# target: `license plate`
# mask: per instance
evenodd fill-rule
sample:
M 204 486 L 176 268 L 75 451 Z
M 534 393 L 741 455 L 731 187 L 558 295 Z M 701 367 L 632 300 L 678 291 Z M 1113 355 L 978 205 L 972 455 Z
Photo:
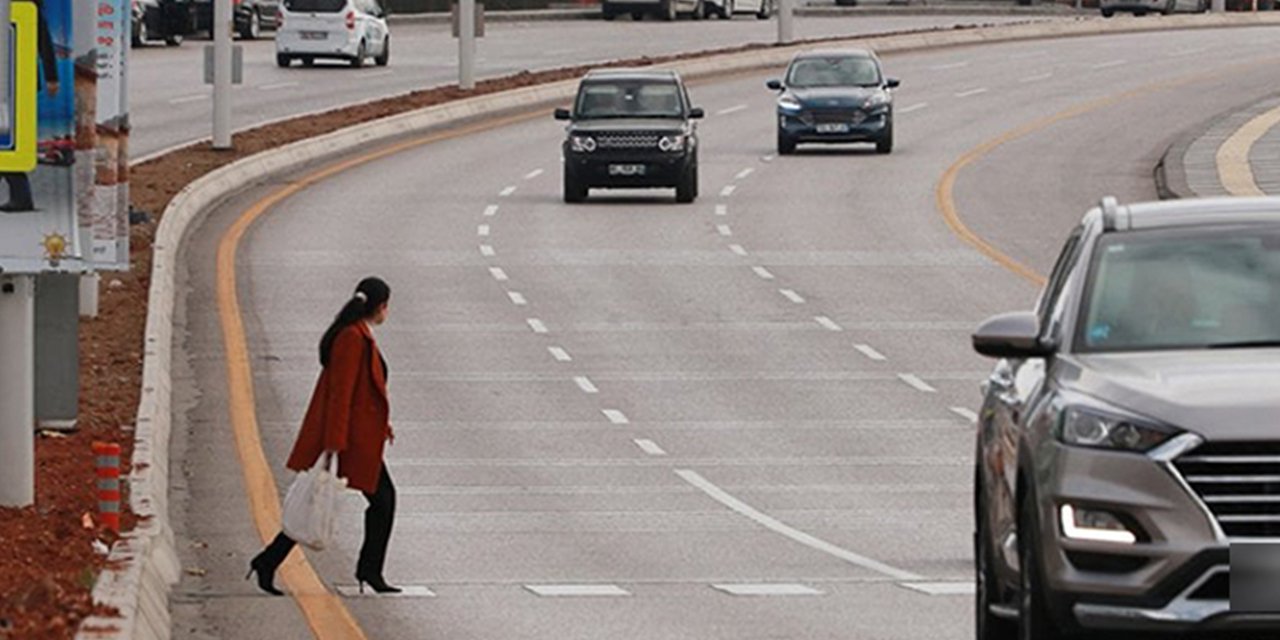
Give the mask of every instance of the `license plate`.
M 329 33 L 322 31 L 303 31 L 299 33 L 302 40 L 326 40 Z
M 646 172 L 646 166 L 642 164 L 616 164 L 609 166 L 609 174 L 612 176 L 643 176 Z
M 816 132 L 822 134 L 835 134 L 848 133 L 850 130 L 850 125 L 845 123 L 825 123 L 816 125 Z

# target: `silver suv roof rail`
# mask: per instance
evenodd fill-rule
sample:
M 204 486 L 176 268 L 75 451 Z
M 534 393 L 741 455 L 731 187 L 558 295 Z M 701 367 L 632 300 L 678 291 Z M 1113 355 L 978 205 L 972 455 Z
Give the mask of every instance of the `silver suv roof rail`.
M 1099 205 L 1102 215 L 1104 231 L 1109 233 L 1118 229 L 1119 205 L 1117 198 L 1113 196 L 1105 196 L 1101 200 Z

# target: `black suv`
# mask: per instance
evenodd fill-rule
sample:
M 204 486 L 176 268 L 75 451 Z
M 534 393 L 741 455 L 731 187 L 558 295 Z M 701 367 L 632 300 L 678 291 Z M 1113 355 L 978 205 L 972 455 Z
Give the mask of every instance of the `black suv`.
M 564 167 L 564 201 L 572 203 L 585 201 L 591 188 L 675 188 L 677 202 L 693 202 L 698 194 L 698 140 L 694 121 L 705 116 L 702 109 L 692 107 L 686 90 L 678 74 L 668 71 L 607 70 L 590 72 L 581 82 L 573 110 L 556 109 L 556 119 L 571 121 L 563 147 Z

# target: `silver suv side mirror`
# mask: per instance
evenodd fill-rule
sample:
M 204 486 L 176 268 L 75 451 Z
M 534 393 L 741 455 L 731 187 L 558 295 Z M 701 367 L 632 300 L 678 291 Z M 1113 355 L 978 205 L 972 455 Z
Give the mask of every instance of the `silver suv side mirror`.
M 994 358 L 1019 360 L 1024 359 L 1050 357 L 1056 350 L 1050 345 L 1045 345 L 1040 338 L 1039 318 L 1032 312 L 1018 312 L 993 317 L 984 322 L 972 336 L 973 347 L 979 354 Z

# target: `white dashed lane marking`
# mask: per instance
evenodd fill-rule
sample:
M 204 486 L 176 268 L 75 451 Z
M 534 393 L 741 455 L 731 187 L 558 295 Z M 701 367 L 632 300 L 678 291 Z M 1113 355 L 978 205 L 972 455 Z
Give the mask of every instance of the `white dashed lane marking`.
M 923 380 L 914 374 L 899 374 L 898 377 L 901 381 L 922 392 L 929 393 L 936 393 L 937 389 L 933 387 Z
M 929 105 L 926 101 L 921 103 L 917 103 L 897 110 L 898 114 L 904 114 L 909 113 L 923 109 Z
M 624 597 L 632 595 L 617 585 L 593 584 L 585 585 L 524 585 L 527 590 L 539 596 L 546 597 Z
M 787 289 L 780 289 L 779 293 L 795 304 L 805 304 L 805 299 L 793 290 Z
M 544 334 L 548 333 L 548 329 L 544 323 L 538 318 L 527 318 L 527 323 L 534 332 L 540 334 Z
M 523 306 L 527 305 L 527 301 L 525 297 L 521 293 L 513 291 L 509 291 L 508 295 L 512 303 L 518 306 Z
M 834 331 L 836 332 L 843 331 L 842 327 L 827 316 L 818 316 L 813 319 L 819 324 L 830 331 Z
M 1054 76 L 1052 72 L 1043 73 L 1026 77 L 1020 79 L 1020 82 L 1027 83 L 1039 81 L 1048 79 Z
M 856 566 L 902 581 L 921 581 L 922 576 L 891 566 L 842 548 L 792 527 L 759 511 L 726 492 L 692 470 L 676 470 L 677 475 L 721 504 L 764 527 L 801 544 L 836 557 Z
M 972 582 L 904 582 L 899 585 L 905 588 L 932 596 L 969 596 L 976 594 L 976 585 Z
M 976 423 L 979 421 L 979 417 L 977 413 L 965 407 L 952 407 L 950 411 L 971 423 Z
M 503 269 L 499 267 L 491 267 L 489 270 L 492 277 L 496 280 L 502 282 L 508 281 L 509 277 Z
M 953 63 L 936 65 L 930 67 L 931 70 L 938 70 L 936 71 L 962 68 L 970 65 L 970 61 L 961 61 Z
M 515 193 L 518 187 L 514 185 L 505 188 L 500 192 L 499 197 L 508 197 Z
M 1097 70 L 1112 68 L 1126 64 L 1127 60 L 1121 59 L 1108 62 L 1096 64 L 1092 66 L 1092 69 Z
M 524 180 L 532 180 L 540 176 L 544 173 L 544 169 L 537 169 L 532 171 L 524 176 Z
M 484 212 L 484 217 L 492 217 L 496 215 L 499 210 L 499 205 L 488 205 Z
M 882 354 L 869 345 L 863 344 L 855 344 L 854 348 L 868 358 L 874 361 L 885 361 L 888 359 Z
M 561 362 L 568 362 L 572 361 L 570 354 L 563 348 L 555 346 L 552 346 L 547 349 L 556 361 Z
M 717 231 L 720 235 L 725 237 L 732 236 L 732 231 L 729 225 L 722 224 L 717 226 Z
M 720 195 L 723 197 L 728 197 L 732 195 L 736 191 L 737 185 L 728 185 L 723 188 Z
M 485 244 L 479 246 L 480 253 L 484 256 L 488 257 L 492 257 L 496 255 L 494 248 L 490 245 Z
M 746 110 L 748 106 L 744 104 L 740 104 L 727 108 L 718 111 L 716 115 L 721 116 L 728 115 Z
M 732 252 L 740 256 L 744 256 L 749 255 L 745 248 L 740 245 L 736 244 L 732 244 L 727 248 Z
M 573 378 L 575 383 L 584 393 L 591 394 L 595 394 L 599 393 L 599 389 L 595 386 L 589 378 L 585 376 L 577 376 Z
M 758 277 L 767 280 L 774 280 L 774 275 L 765 268 L 761 266 L 752 267 L 752 269 Z
M 823 595 L 822 591 L 806 585 L 798 584 L 766 583 L 762 584 L 712 584 L 713 588 L 728 594 L 736 596 L 810 596 Z
M 720 216 L 726 216 L 728 213 L 728 209 L 727 205 L 721 204 L 715 205 L 715 215 Z
M 989 91 L 987 88 L 980 87 L 972 89 L 955 93 L 955 97 L 962 98 L 974 96 L 986 93 Z
M 366 589 L 362 592 L 358 585 L 344 584 L 334 585 L 340 595 L 350 598 L 376 598 L 381 599 L 389 597 L 394 598 L 435 598 L 437 594 L 427 587 L 419 585 L 398 585 L 404 590 L 397 594 L 377 594 L 371 589 Z
M 749 167 L 744 169 L 735 176 L 735 180 L 742 180 L 750 176 L 756 169 Z
M 657 457 L 667 455 L 666 451 L 664 450 L 652 440 L 646 439 L 636 439 L 632 441 L 646 454 Z
M 611 423 L 617 425 L 625 425 L 630 423 L 629 419 L 622 411 L 614 409 L 605 409 L 601 411 Z
M 477 228 L 477 232 L 478 236 L 483 237 L 488 237 L 490 234 L 490 225 L 484 224 L 486 225 L 479 225 Z
M 263 91 L 271 91 L 299 86 L 301 83 L 294 81 L 289 82 L 282 82 L 264 85 L 260 86 L 259 89 Z
M 212 97 L 208 94 L 202 94 L 198 95 L 194 95 L 176 98 L 167 101 L 171 105 L 177 105 L 200 101 L 208 100 Z

